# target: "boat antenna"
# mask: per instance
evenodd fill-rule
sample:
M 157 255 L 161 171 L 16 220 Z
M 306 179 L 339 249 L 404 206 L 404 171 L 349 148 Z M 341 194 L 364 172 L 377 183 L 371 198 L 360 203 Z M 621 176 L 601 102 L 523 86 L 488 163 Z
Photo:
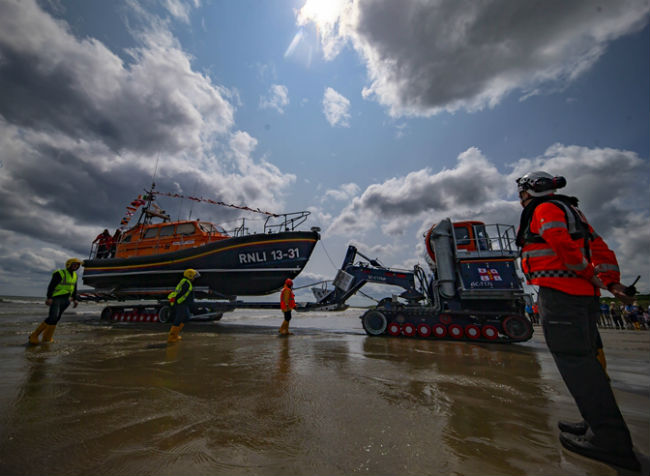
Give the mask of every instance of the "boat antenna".
M 159 159 L 160 154 L 158 154 L 156 158 L 153 176 L 152 177 L 152 189 L 155 185 L 155 178 L 157 174 Z

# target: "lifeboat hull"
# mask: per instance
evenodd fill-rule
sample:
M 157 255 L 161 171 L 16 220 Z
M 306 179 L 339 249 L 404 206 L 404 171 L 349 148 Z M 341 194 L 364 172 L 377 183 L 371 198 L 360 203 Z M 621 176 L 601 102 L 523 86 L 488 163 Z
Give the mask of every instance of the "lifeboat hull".
M 148 288 L 174 287 L 180 280 L 185 269 L 192 268 L 200 272 L 201 276 L 195 281 L 194 286 L 206 286 L 216 293 L 228 296 L 264 295 L 280 290 L 287 278 L 295 278 L 307 263 L 319 238 L 317 231 L 289 231 L 270 234 L 256 234 L 230 238 L 201 246 L 172 252 L 127 258 L 93 259 L 84 261 L 83 284 L 98 289 Z

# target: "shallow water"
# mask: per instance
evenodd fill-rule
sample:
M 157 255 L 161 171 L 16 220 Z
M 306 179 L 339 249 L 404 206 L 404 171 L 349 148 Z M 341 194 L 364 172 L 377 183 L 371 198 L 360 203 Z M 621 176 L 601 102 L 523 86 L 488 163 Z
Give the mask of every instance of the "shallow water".
M 168 325 L 153 323 L 102 323 L 98 318 L 101 306 L 86 304 L 67 312 L 57 328 L 54 344 L 26 347 L 25 340 L 47 311 L 42 302 L 0 302 L 0 372 L 0 474 L 417 474 L 618 474 L 614 468 L 563 451 L 557 439 L 556 420 L 577 418 L 577 410 L 563 385 L 538 328 L 531 342 L 509 345 L 366 337 L 357 318 L 364 311 L 353 308 L 342 313 L 296 313 L 290 324 L 296 335 L 281 339 L 276 333 L 281 320 L 279 311 L 244 310 L 226 314 L 220 322 L 190 322 L 183 331 L 181 343 L 169 347 L 165 344 Z M 638 450 L 648 455 L 650 444 L 650 376 L 650 332 L 603 331 L 613 386 Z

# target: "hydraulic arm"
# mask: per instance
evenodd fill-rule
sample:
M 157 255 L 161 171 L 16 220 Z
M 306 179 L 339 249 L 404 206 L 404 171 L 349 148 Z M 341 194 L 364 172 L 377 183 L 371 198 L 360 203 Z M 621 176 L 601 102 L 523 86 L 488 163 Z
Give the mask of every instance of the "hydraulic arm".
M 355 246 L 350 244 L 341 267 L 333 281 L 334 289 L 323 296 L 314 303 L 307 306 L 316 308 L 325 307 L 343 308 L 347 299 L 354 295 L 367 283 L 375 283 L 399 286 L 405 290 L 399 295 L 409 303 L 416 303 L 425 298 L 424 294 L 416 289 L 416 273 L 418 280 L 425 280 L 423 271 L 418 267 L 411 271 L 393 269 L 385 267 L 375 259 L 371 259 L 359 252 Z M 355 263 L 357 255 L 366 260 Z

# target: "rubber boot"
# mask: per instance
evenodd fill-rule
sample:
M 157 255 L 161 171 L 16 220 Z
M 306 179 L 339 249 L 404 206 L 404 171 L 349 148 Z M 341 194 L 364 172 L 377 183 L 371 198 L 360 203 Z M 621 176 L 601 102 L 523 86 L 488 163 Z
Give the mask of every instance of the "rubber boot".
M 56 325 L 50 325 L 46 324 L 47 327 L 43 333 L 43 336 L 42 343 L 49 343 L 53 342 L 53 335 L 55 331 L 56 327 Z
M 178 326 L 172 326 L 170 330 L 168 335 L 168 339 L 167 343 L 169 344 L 178 342 L 180 339 L 179 332 L 180 334 L 180 327 Z
M 279 332 L 280 335 L 289 335 L 288 327 L 289 325 L 288 321 L 284 320 L 283 321 L 280 328 L 278 332 Z
M 40 334 L 46 329 L 48 325 L 43 321 L 39 325 L 35 331 L 29 336 L 29 344 L 33 345 L 37 345 L 40 343 L 39 338 Z

